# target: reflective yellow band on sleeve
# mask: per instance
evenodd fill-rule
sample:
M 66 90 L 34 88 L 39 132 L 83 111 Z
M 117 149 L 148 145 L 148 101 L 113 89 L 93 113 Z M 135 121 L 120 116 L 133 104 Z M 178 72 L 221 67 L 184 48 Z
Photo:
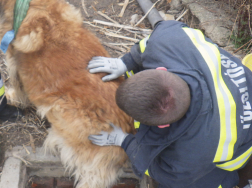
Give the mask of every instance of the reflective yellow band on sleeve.
M 134 121 L 134 125 L 135 129 L 138 129 L 140 126 L 140 122 L 135 120 Z
M 5 91 L 5 89 L 3 85 L 0 89 L 0 97 L 2 97 L 4 95 Z
M 221 184 L 218 188 L 222 188 Z
M 149 36 L 141 40 L 139 43 L 141 53 L 143 53 L 144 52 L 147 45 L 147 42 L 150 36 L 149 34 Z
M 131 71 L 126 71 L 126 74 L 128 78 L 134 75 L 134 73 L 131 69 Z
M 251 146 L 248 150 L 238 157 L 233 160 L 217 165 L 215 165 L 219 168 L 229 171 L 233 171 L 238 169 L 244 165 L 245 163 L 250 157 L 252 153 L 252 148 Z
M 217 47 L 213 44 L 205 40 L 205 38 L 202 32 L 198 30 L 190 28 L 182 28 L 189 37 L 204 59 L 211 73 L 214 85 L 219 112 L 220 122 L 220 134 L 218 146 L 213 162 L 226 161 L 232 159 L 234 151 L 234 146 L 237 140 L 237 135 L 236 114 L 236 104 L 230 91 L 224 81 L 222 76 L 221 69 L 221 60 L 220 53 Z
M 252 53 L 247 55 L 243 58 L 242 63 L 252 71 Z
M 150 176 L 148 170 L 146 170 L 145 173 L 146 175 Z

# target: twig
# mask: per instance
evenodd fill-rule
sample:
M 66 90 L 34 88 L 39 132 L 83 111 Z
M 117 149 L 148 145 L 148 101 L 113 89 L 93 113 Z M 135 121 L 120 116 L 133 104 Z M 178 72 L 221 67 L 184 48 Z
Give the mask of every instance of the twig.
M 130 51 L 132 49 L 130 47 L 123 45 L 121 46 L 123 47 L 127 50 L 125 51 Z
M 125 29 L 129 29 L 136 30 L 144 32 L 148 34 L 150 34 L 152 30 L 148 29 L 144 29 L 132 26 L 117 24 L 112 23 L 110 22 L 106 22 L 99 20 L 93 20 L 94 23 L 98 23 L 104 25 L 115 27 L 117 27 Z M 88 23 L 86 22 L 84 21 L 84 23 Z
M 120 24 L 118 22 L 112 19 L 108 16 L 104 14 L 100 11 L 96 12 L 105 18 L 116 24 Z
M 189 10 L 190 9 L 186 9 L 176 20 L 177 21 L 179 21 Z
M 125 0 L 123 7 L 119 15 L 118 16 L 118 17 L 122 17 L 125 11 L 128 4 L 129 4 L 129 0 Z
M 33 137 L 31 134 L 29 134 L 30 138 L 30 144 L 32 148 L 33 153 L 36 153 L 36 150 Z
M 45 134 L 39 130 L 35 125 L 31 124 L 27 124 L 26 126 L 30 128 L 34 128 L 38 133 L 39 134 L 43 134 L 41 135 Z
M 161 1 L 157 6 L 156 8 L 159 9 L 163 4 L 165 0 L 161 0 Z M 168 1 L 167 2 L 168 4 Z
M 30 154 L 30 153 L 28 149 L 26 148 L 24 144 L 23 145 L 23 146 L 26 151 L 29 156 Z
M 137 42 L 140 40 L 133 38 L 127 37 L 120 35 L 108 32 L 104 32 L 105 35 L 113 37 L 120 38 L 125 40 L 134 41 L 132 42 Z
M 159 0 L 155 2 L 152 6 L 142 18 L 134 25 L 135 27 L 141 23 L 145 18 L 145 16 L 146 18 L 149 13 L 155 6 L 160 0 Z
M 98 28 L 101 30 L 109 31 L 113 32 L 114 30 L 109 29 L 95 25 L 88 21 L 85 22 L 85 21 L 82 22 L 88 24 L 93 27 Z
M 140 34 L 144 36 L 139 38 L 141 39 L 144 38 L 150 34 L 151 32 L 151 30 L 142 29 L 138 28 L 140 29 L 137 28 L 135 29 L 135 28 L 126 29 L 124 26 L 123 28 L 119 25 L 117 25 L 110 22 L 104 22 L 107 23 L 115 25 L 112 27 L 116 26 L 120 26 L 120 29 L 117 31 L 116 31 L 116 34 L 117 33 L 122 29 L 126 30 L 127 31 L 135 34 Z M 111 32 L 115 32 L 116 30 L 112 30 L 106 28 L 95 25 L 90 22 L 87 21 L 85 22 L 86 21 L 82 22 L 90 25 L 93 27 L 100 28 L 98 29 L 107 31 Z M 137 29 L 138 31 L 132 31 Z M 130 29 L 134 29 L 133 30 L 132 30 Z M 139 37 L 138 35 L 136 36 Z M 107 25 L 106 23 L 105 25 Z
M 229 44 L 233 31 L 235 27 L 236 22 L 240 13 L 241 9 L 244 5 L 246 1 L 247 0 L 244 0 L 243 4 L 239 7 L 237 15 L 234 23 L 232 29 L 229 39 L 227 44 Z
M 5 59 L 3 59 L 5 66 L 7 66 L 7 63 Z
M 252 42 L 252 39 L 250 43 L 247 47 L 247 49 L 251 46 Z M 251 50 L 252 50 L 252 49 L 249 51 L 251 51 L 252 52 Z
M 105 41 L 103 44 L 108 47 L 112 49 L 117 50 L 122 52 L 126 52 L 126 50 L 122 48 L 115 46 L 108 44 L 110 43 L 105 43 Z
M 125 3 L 119 3 L 116 5 L 121 6 L 125 5 L 123 4 Z M 130 4 L 134 2 L 136 0 L 133 0 L 128 3 L 129 4 Z
M 10 124 L 5 125 L 7 126 L 1 126 L 0 129 L 3 129 L 11 126 L 15 126 L 17 124 L 12 123 Z
M 252 42 L 252 39 L 240 47 L 236 50 L 233 52 L 235 53 L 245 46 L 247 45 L 247 44 Z
M 82 0 L 82 5 L 83 9 L 87 16 L 88 18 L 89 16 L 89 15 L 86 9 L 84 0 Z
M 250 32 L 251 36 L 252 34 L 252 32 L 250 22 L 250 5 L 247 5 L 248 9 L 249 20 L 248 21 Z
M 25 163 L 26 165 L 30 164 L 28 165 L 33 165 L 28 161 L 27 161 L 21 157 L 14 153 L 13 152 L 12 156 L 19 159 Z
M 236 22 L 238 18 L 240 11 L 240 9 L 239 9 L 235 20 L 233 25 L 229 39 L 227 44 L 229 44 L 231 37 L 235 27 Z
M 111 33 L 115 32 L 116 34 L 120 32 L 121 30 L 122 29 L 123 29 L 131 33 L 144 35 L 146 33 L 151 33 L 149 32 L 135 31 L 129 30 L 131 29 L 121 28 L 118 30 L 117 31 L 108 29 L 101 27 L 98 26 L 91 23 L 87 21 L 87 22 L 84 21 L 83 23 L 86 23 L 90 25 L 93 27 L 99 28 L 99 29 L 107 31 L 107 32 L 111 32 Z M 143 37 L 140 37 L 141 40 Z M 110 23 L 109 21 L 108 23 Z M 112 22 L 111 24 L 113 24 Z M 146 37 L 145 35 L 144 37 Z M 148 34 L 147 35 L 148 37 Z

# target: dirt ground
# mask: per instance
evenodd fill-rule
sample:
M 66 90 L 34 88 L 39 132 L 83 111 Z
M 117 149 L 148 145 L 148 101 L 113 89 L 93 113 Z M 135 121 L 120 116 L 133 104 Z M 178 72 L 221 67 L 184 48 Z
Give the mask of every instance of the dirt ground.
M 84 26 L 86 27 L 96 34 L 112 57 L 119 57 L 130 51 L 130 47 L 134 44 L 134 39 L 142 39 L 147 35 L 145 34 L 137 32 L 133 33 L 125 30 L 114 27 L 110 27 L 100 24 L 96 24 L 92 21 L 97 20 L 112 22 L 99 14 L 99 11 L 115 21 L 123 25 L 130 25 L 131 17 L 133 14 L 137 14 L 141 17 L 144 15 L 136 0 L 130 0 L 130 1 L 122 17 L 118 17 L 122 9 L 123 0 L 68 0 L 68 2 L 79 8 L 83 14 Z M 12 122 L 5 122 L 0 125 L 0 172 L 4 162 L 4 152 L 8 149 L 12 148 L 13 146 L 20 145 L 24 147 L 28 146 L 37 147 L 42 145 L 47 133 L 46 129 L 50 127 L 50 125 L 45 119 L 41 119 L 36 114 L 35 109 L 25 109 L 25 116 L 20 121 Z M 6 86 L 9 87 L 8 78 L 8 74 L 6 71 L 6 67 L 4 55 L 0 53 L 0 69 Z M 224 0 L 222 1 L 214 1 L 214 3 L 219 3 L 219 7 L 223 7 L 223 11 L 229 11 L 230 18 L 233 22 L 236 17 L 237 11 L 231 11 L 228 2 Z M 192 16 L 189 13 L 183 17 L 181 21 L 185 22 L 190 26 L 196 28 L 200 28 L 200 26 L 196 19 L 192 20 Z M 169 0 L 160 0 L 156 7 L 159 11 L 163 11 L 165 12 L 170 9 Z M 142 28 L 151 29 L 151 26 L 147 19 L 144 19 L 137 27 Z M 106 35 L 106 34 L 115 30 L 117 35 L 129 37 L 130 39 L 126 40 Z M 215 11 L 211 6 L 212 1 L 205 0 L 205 4 L 206 8 L 211 11 Z M 88 15 L 84 12 L 84 7 L 86 8 Z M 176 17 L 182 12 L 180 11 L 175 17 Z M 156 2 L 156 0 L 152 2 Z

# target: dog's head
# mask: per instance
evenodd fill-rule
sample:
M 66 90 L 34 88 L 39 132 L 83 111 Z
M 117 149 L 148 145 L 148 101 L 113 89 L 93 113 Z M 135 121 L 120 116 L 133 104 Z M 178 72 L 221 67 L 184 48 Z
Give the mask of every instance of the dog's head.
M 77 26 L 82 26 L 82 19 L 80 11 L 76 9 L 72 6 L 63 1 L 53 0 L 32 0 L 26 16 L 22 22 L 21 26 L 20 26 L 13 42 L 12 43 L 15 49 L 21 52 L 26 53 L 34 52 L 39 50 L 43 47 L 45 42 L 49 40 L 57 41 L 59 38 L 62 42 L 65 33 L 60 30 L 61 29 L 69 33 L 66 28 L 66 25 L 68 25 L 70 31 L 72 25 Z M 0 0 L 0 41 L 6 32 L 13 29 L 13 17 L 16 0 Z M 47 37 L 50 36 L 50 39 Z

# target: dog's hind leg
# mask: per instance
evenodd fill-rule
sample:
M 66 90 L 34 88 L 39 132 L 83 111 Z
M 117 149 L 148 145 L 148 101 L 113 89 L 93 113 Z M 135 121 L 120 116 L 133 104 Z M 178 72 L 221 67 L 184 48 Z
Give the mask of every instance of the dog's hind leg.
M 14 56 L 11 55 L 11 51 L 8 51 L 6 57 L 7 67 L 9 75 L 11 86 L 6 89 L 6 96 L 8 100 L 9 100 L 11 104 L 21 107 L 26 107 L 30 105 L 30 103 L 26 93 L 24 92 L 23 87 L 23 86 L 19 77 L 18 72 L 17 63 L 14 57 Z
M 75 177 L 75 182 L 77 182 L 76 188 L 110 188 L 116 182 L 123 172 L 122 168 L 125 164 L 126 154 L 118 148 L 114 147 L 110 147 L 104 148 L 100 147 L 97 149 L 95 154 L 91 151 L 92 149 L 85 146 L 85 145 L 73 148 L 67 144 L 65 139 L 58 134 L 54 129 L 50 129 L 48 135 L 44 144 L 45 149 L 59 155 L 63 164 L 66 169 L 71 175 Z

